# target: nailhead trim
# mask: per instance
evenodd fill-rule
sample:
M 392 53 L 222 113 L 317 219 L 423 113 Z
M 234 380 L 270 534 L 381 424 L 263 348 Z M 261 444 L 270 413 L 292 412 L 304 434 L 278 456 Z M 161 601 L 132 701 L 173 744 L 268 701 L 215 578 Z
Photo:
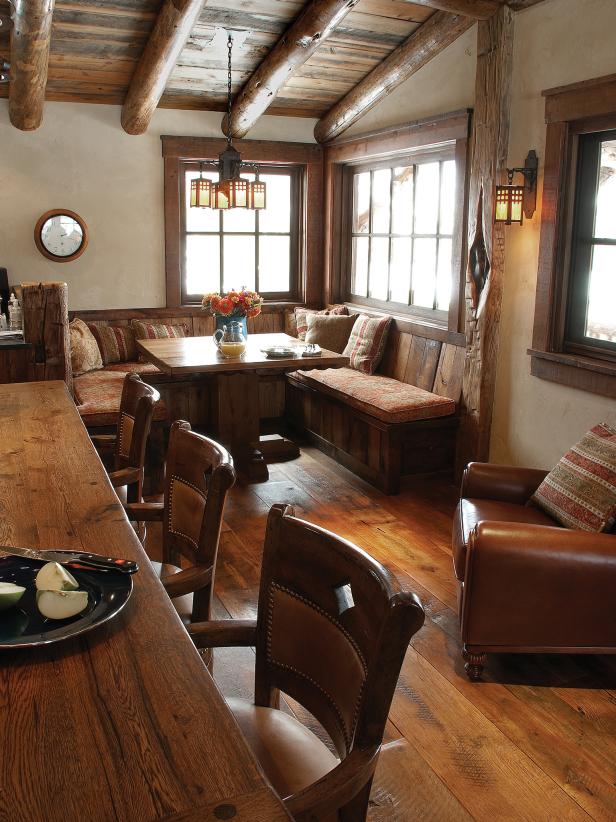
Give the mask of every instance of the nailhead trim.
M 293 666 L 278 661 L 273 658 L 271 650 L 271 643 L 274 603 L 274 597 L 271 589 L 274 588 L 285 593 L 302 602 L 329 620 L 334 626 L 340 630 L 355 650 L 361 662 L 364 673 L 364 680 L 361 685 L 354 708 L 352 720 L 352 728 L 355 729 L 367 674 L 367 667 L 364 657 L 352 636 L 346 630 L 342 625 L 323 609 L 315 603 L 301 595 L 287 588 L 276 583 L 271 583 L 268 607 L 267 632 L 267 654 L 268 662 L 279 668 L 290 671 L 309 682 L 323 694 L 332 706 L 338 718 L 347 748 L 351 746 L 351 738 L 341 711 L 334 699 L 322 686 L 311 677 Z
M 176 481 L 181 483 L 189 487 L 198 493 L 205 502 L 206 496 L 201 489 L 184 479 L 176 475 L 172 475 L 170 483 L 168 514 L 168 529 L 170 533 L 180 536 L 187 540 L 194 546 L 195 550 L 198 550 L 198 543 L 190 536 L 180 531 L 173 529 L 171 524 L 172 520 L 173 495 L 174 485 Z

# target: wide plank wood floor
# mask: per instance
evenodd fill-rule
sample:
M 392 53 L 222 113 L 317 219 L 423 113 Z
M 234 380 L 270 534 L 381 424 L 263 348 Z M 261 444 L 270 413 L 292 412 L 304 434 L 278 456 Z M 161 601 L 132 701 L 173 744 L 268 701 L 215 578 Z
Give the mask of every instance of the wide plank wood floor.
M 413 640 L 401 672 L 372 793 L 369 819 L 373 822 L 408 820 L 616 820 L 616 658 L 609 657 L 504 655 L 490 660 L 484 682 L 474 685 L 467 680 L 460 655 L 456 610 L 456 591 L 450 557 L 451 518 L 456 502 L 456 489 L 442 480 L 420 478 L 409 483 L 398 497 L 386 497 L 313 448 L 305 447 L 299 460 L 270 466 L 270 480 L 264 484 L 234 487 L 228 503 L 216 577 L 216 618 L 249 618 L 255 615 L 265 521 L 271 504 L 281 502 L 293 504 L 298 515 L 350 539 L 381 561 L 410 589 L 419 595 L 426 611 L 426 624 Z M 214 675 L 225 695 L 251 696 L 253 653 L 250 649 L 215 651 Z M 289 708 L 323 737 L 313 719 L 289 700 Z M 157 533 L 150 532 L 150 555 L 158 554 Z

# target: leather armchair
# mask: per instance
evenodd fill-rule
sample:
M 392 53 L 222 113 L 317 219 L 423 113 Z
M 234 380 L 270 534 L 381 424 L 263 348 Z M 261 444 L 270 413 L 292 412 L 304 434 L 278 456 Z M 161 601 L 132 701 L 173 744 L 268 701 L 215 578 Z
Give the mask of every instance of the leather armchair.
M 489 652 L 586 653 L 616 653 L 616 612 L 613 605 L 616 592 L 616 540 L 613 534 L 599 534 L 562 528 L 540 509 L 526 504 L 545 476 L 546 471 L 476 463 L 471 463 L 464 472 L 460 501 L 455 516 L 453 534 L 454 570 L 459 583 L 460 625 L 467 673 L 472 680 L 479 679 Z

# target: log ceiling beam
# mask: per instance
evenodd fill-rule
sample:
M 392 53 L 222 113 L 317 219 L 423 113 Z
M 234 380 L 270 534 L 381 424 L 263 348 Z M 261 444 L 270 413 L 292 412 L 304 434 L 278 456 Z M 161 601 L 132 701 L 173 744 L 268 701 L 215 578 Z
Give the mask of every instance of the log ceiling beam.
M 170 75 L 185 44 L 192 31 L 203 5 L 203 0 L 164 0 L 154 27 L 132 78 L 123 107 L 121 117 L 122 126 L 128 134 L 143 134 L 147 129 L 165 88 Z
M 9 102 L 9 114 L 11 123 L 17 128 L 26 131 L 36 130 L 42 121 L 48 70 L 54 0 L 13 0 L 13 24 L 11 35 Z
M 413 33 L 324 115 L 317 123 L 314 131 L 315 139 L 320 143 L 328 142 L 341 134 L 398 86 L 430 61 L 473 25 L 475 21 L 469 17 L 458 15 L 452 15 L 438 11 Z
M 470 17 L 474 19 L 481 20 L 489 19 L 493 15 L 502 7 L 504 0 L 412 0 L 413 4 L 424 6 L 454 14 L 458 14 Z
M 233 138 L 240 138 L 244 136 L 273 102 L 279 90 L 298 68 L 304 64 L 356 4 L 359 0 L 312 0 L 305 7 L 299 16 L 264 59 L 236 97 L 231 110 L 230 124 L 227 124 L 227 114 L 223 119 L 222 127 L 225 134 L 230 133 Z

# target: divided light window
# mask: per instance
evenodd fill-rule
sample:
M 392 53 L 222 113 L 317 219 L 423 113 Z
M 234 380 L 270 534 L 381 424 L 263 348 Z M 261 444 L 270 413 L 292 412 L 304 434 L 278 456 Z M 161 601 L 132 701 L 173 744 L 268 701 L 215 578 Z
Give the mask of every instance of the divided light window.
M 456 165 L 452 154 L 441 153 L 420 157 L 401 158 L 367 167 L 348 167 L 348 196 L 351 200 L 349 266 L 349 300 L 385 307 L 397 306 L 422 316 L 445 320 L 449 308 L 453 281 L 453 246 L 456 194 Z
M 181 252 L 182 304 L 199 303 L 204 293 L 226 291 L 243 287 L 258 291 L 266 300 L 292 300 L 297 297 L 300 266 L 301 245 L 300 236 L 301 223 L 300 194 L 302 168 L 296 167 L 260 166 L 260 179 L 267 184 L 267 207 L 263 210 L 232 209 L 227 212 L 189 207 L 190 181 L 200 175 L 199 163 L 187 162 L 181 165 L 182 204 L 181 223 Z M 218 180 L 217 172 L 204 171 L 204 176 L 212 180 Z M 254 179 L 254 175 L 246 174 L 246 179 Z
M 571 263 L 565 344 L 568 349 L 582 353 L 591 353 L 593 348 L 595 356 L 601 351 L 612 358 L 616 353 L 616 130 L 581 135 L 579 140 L 575 206 L 571 250 Z

